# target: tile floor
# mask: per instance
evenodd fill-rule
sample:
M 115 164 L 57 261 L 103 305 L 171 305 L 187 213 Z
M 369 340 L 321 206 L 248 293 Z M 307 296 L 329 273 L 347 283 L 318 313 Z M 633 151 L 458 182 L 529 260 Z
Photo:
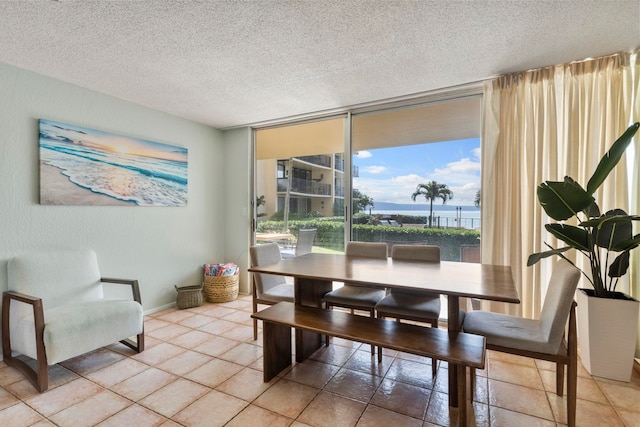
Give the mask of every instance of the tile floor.
M 261 337 L 255 342 L 252 337 L 250 296 L 242 296 L 238 300 L 223 304 L 208 304 L 188 310 L 169 309 L 146 316 L 145 322 L 147 350 L 137 355 L 121 344 L 109 346 L 50 368 L 51 387 L 41 395 L 16 371 L 0 362 L 0 427 L 38 426 L 208 426 L 447 426 L 456 422 L 457 412 L 448 408 L 446 364 L 440 364 L 437 377 L 432 379 L 429 359 L 386 351 L 381 365 L 371 357 L 368 346 L 337 339 L 331 345 L 316 352 L 311 359 L 296 365 L 266 385 L 262 380 Z M 487 368 L 479 374 L 471 423 L 478 426 L 560 426 L 566 423 L 565 400 L 555 395 L 553 365 L 489 351 Z M 592 377 L 581 367 L 578 381 L 577 426 L 640 426 L 640 375 L 635 371 L 631 383 L 621 383 Z

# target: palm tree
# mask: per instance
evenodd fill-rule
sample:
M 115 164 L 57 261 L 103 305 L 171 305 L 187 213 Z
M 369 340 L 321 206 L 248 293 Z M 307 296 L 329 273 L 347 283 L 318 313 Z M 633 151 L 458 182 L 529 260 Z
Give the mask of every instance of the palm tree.
M 448 199 L 449 200 L 453 198 L 453 193 L 446 184 L 440 184 L 435 181 L 431 181 L 426 184 L 418 184 L 415 192 L 410 196 L 415 203 L 417 197 L 422 196 L 430 203 L 429 228 L 432 228 L 433 210 L 433 201 L 437 198 L 442 199 L 444 205 Z

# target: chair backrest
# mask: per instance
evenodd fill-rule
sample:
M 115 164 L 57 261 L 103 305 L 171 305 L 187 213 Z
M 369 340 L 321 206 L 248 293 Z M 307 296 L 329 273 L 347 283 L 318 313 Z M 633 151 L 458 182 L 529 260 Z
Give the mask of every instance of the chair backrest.
M 427 262 L 440 262 L 440 249 L 438 246 L 430 245 L 412 245 L 394 244 L 391 249 L 391 259 L 398 260 L 418 261 Z M 423 292 L 418 292 L 407 290 L 391 289 L 389 293 L 396 294 L 405 294 L 418 295 L 439 298 L 439 295 L 435 294 L 426 294 Z
M 345 254 L 348 256 L 362 257 L 377 258 L 387 258 L 387 243 L 369 242 L 348 242 L 346 248 Z
M 411 260 L 431 262 L 440 262 L 440 249 L 438 246 L 428 245 L 409 245 L 395 244 L 391 250 L 391 256 L 393 259 L 404 260 Z
M 7 266 L 8 278 L 8 289 L 41 298 L 45 309 L 69 303 L 91 301 L 103 299 L 103 289 L 100 281 L 101 277 L 96 254 L 93 250 L 61 250 L 49 252 L 36 252 L 18 256 L 10 259 Z
M 278 262 L 281 260 L 280 250 L 278 244 L 274 243 L 266 243 L 250 247 L 250 251 L 251 265 L 255 267 Z M 260 298 L 264 292 L 278 285 L 286 284 L 286 280 L 284 276 L 258 273 L 254 273 L 253 276 L 255 281 L 257 296 Z
M 314 240 L 316 232 L 316 229 L 300 229 L 298 234 L 295 252 L 295 256 L 300 256 L 306 254 L 311 253 Z
M 542 332 L 548 340 L 550 348 L 558 350 L 561 344 L 566 324 L 574 298 L 575 293 L 580 277 L 580 271 L 568 262 L 561 259 L 554 266 L 543 305 L 540 318 Z

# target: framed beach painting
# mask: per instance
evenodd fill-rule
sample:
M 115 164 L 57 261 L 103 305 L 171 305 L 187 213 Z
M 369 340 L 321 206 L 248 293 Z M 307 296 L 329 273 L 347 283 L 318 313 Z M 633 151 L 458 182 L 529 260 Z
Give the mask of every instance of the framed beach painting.
M 123 136 L 50 120 L 39 119 L 40 182 L 40 203 L 50 205 L 113 205 L 146 206 L 187 206 L 188 165 L 188 150 L 183 147 Z

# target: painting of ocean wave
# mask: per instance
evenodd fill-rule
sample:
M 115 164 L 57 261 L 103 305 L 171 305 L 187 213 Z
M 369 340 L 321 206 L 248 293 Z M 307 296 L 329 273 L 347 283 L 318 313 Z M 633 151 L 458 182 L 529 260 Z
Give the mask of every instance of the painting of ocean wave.
M 188 150 L 182 147 L 123 136 L 49 120 L 39 119 L 40 177 L 40 203 L 60 205 L 127 205 L 150 206 L 187 206 L 188 165 Z

